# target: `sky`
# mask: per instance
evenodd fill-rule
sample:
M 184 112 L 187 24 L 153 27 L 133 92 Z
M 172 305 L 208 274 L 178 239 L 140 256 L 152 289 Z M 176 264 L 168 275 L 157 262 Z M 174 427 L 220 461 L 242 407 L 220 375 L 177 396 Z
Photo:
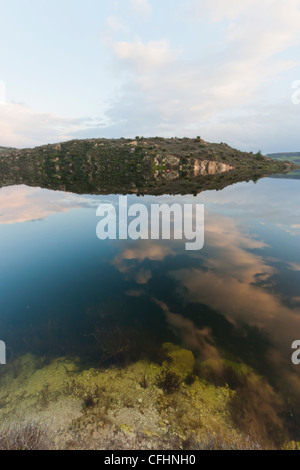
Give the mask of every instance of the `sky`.
M 153 136 L 174 137 L 194 137 L 199 135 L 205 140 L 213 142 L 225 142 L 240 150 L 271 152 L 300 151 L 300 0 L 75 0 L 0 0 L 0 146 L 29 147 L 80 138 Z

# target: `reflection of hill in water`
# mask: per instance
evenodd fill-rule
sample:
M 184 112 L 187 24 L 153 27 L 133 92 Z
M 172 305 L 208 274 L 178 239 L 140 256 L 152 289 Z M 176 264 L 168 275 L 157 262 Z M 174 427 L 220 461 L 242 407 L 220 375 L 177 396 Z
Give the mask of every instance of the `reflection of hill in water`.
M 265 157 L 238 151 L 225 144 L 209 144 L 201 140 L 183 139 L 166 139 L 155 138 L 151 139 L 128 140 L 124 139 L 115 140 L 95 139 L 70 142 L 22 150 L 9 150 L 0 156 L 0 186 L 21 184 L 77 193 L 96 194 L 119 193 L 160 194 L 175 194 L 198 193 L 207 189 L 221 189 L 235 182 L 259 178 L 270 174 L 287 171 L 286 163 L 275 162 Z
M 300 170 L 297 170 L 290 172 L 286 174 L 278 174 L 270 176 L 273 178 L 284 179 L 290 179 L 299 180 L 300 178 Z
M 269 158 L 270 157 L 275 160 L 280 161 L 288 161 L 292 163 L 298 167 L 298 169 L 287 174 L 280 175 L 274 175 L 275 178 L 294 179 L 300 179 L 300 152 L 288 152 L 284 153 L 279 153 L 269 154 Z
M 283 152 L 281 153 L 274 153 L 267 155 L 270 157 L 275 160 L 284 161 L 288 161 L 293 163 L 297 165 L 300 165 L 300 152 Z

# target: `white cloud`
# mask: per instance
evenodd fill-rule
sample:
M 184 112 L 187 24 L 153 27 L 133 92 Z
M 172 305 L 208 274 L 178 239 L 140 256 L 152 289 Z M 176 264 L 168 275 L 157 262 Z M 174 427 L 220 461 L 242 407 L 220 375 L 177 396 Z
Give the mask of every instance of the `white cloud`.
M 83 129 L 87 129 L 96 123 L 89 118 L 75 119 L 69 119 L 61 117 L 51 113 L 41 113 L 34 110 L 28 106 L 20 104 L 7 103 L 0 105 L 0 142 L 2 146 L 14 146 L 18 148 L 31 147 L 48 143 L 63 141 L 73 138 L 74 134 Z M 97 122 L 98 125 L 103 123 Z
M 273 26 L 274 20 L 280 29 L 286 26 L 286 21 L 288 21 L 292 30 L 298 20 L 299 7 L 300 5 L 299 0 L 287 0 L 283 2 L 280 0 L 242 0 L 244 1 L 236 0 L 209 0 L 191 0 L 184 3 L 180 10 L 181 14 L 188 19 L 193 21 L 204 22 L 208 21 L 219 22 L 227 20 L 233 22 L 237 21 L 250 22 L 255 28 L 254 20 L 258 21 L 263 20 L 266 29 Z
M 247 147 L 249 136 L 248 127 L 255 128 L 254 117 L 259 116 L 262 133 L 273 135 L 271 124 L 265 119 L 266 109 L 272 110 L 271 121 L 281 118 L 280 110 L 285 109 L 285 117 L 289 120 L 294 119 L 297 110 L 282 102 L 282 79 L 300 63 L 294 55 L 281 55 L 291 47 L 300 44 L 300 13 L 298 0 L 288 0 L 284 2 L 276 0 L 247 0 L 242 2 L 235 0 L 224 2 L 220 0 L 194 1 L 188 3 L 182 14 L 183 18 L 189 18 L 201 22 L 221 21 L 222 45 L 218 43 L 215 53 L 186 60 L 186 55 L 173 48 L 167 40 L 143 42 L 139 39 L 132 42 L 117 42 L 111 46 L 119 67 L 131 72 L 127 77 L 127 81 L 121 89 L 119 97 L 114 101 L 108 114 L 122 135 L 142 134 L 147 135 L 193 135 L 198 131 L 206 137 L 205 131 L 209 128 L 216 139 L 228 141 L 228 135 L 223 136 L 225 128 L 231 128 L 232 145 Z M 252 150 L 263 146 L 259 143 L 265 140 L 263 134 L 262 140 L 253 142 Z M 195 37 L 195 42 L 206 39 L 201 34 L 201 23 L 199 29 L 199 38 Z M 292 135 L 291 130 L 285 140 L 287 144 Z M 244 128 L 238 123 L 242 115 Z M 264 119 L 259 115 L 263 109 Z M 273 88 L 270 92 L 270 83 Z
M 152 7 L 147 0 L 130 0 L 130 6 L 134 14 L 139 17 L 148 18 L 151 16 L 152 12 Z
M 164 66 L 174 61 L 176 57 L 176 52 L 172 50 L 166 40 L 150 41 L 147 43 L 143 43 L 139 38 L 133 42 L 117 42 L 114 46 L 114 51 L 117 58 L 122 61 L 128 66 L 133 68 L 137 72 L 142 74 L 147 73 L 153 69 L 156 69 Z
M 281 143 L 280 150 L 298 150 L 299 140 L 296 124 L 299 118 L 300 106 L 291 105 L 291 82 L 299 78 L 300 64 L 296 51 L 300 44 L 300 0 L 227 0 L 193 0 L 175 3 L 182 5 L 176 16 L 175 11 L 157 7 L 161 21 L 166 16 L 166 26 L 162 33 L 161 24 L 132 20 L 132 13 L 140 19 L 151 19 L 152 4 L 145 0 L 130 0 L 122 5 L 118 2 L 113 14 L 108 16 L 101 34 L 104 44 L 111 53 L 113 63 L 102 73 L 111 73 L 115 88 L 104 122 L 87 119 L 65 119 L 57 115 L 37 112 L 26 106 L 14 104 L 0 105 L 0 145 L 30 146 L 72 138 L 104 136 L 110 137 L 144 135 L 183 136 L 201 135 L 208 140 L 225 141 L 236 147 L 267 152 L 276 151 Z M 108 100 L 102 108 L 108 108 Z
M 123 23 L 117 16 L 109 16 L 106 21 L 106 25 L 109 31 L 111 32 L 128 31 L 128 27 L 125 25 Z
M 0 188 L 0 224 L 7 224 L 24 223 L 24 222 L 41 220 L 57 213 L 67 212 L 73 209 L 84 207 L 88 207 L 94 202 L 87 198 L 70 193 L 67 197 L 65 193 L 58 191 L 50 191 L 45 189 L 29 187 L 24 185 L 19 185 Z
M 276 270 L 265 256 L 263 251 L 259 255 L 259 250 L 267 245 L 240 231 L 239 224 L 232 219 L 216 214 L 211 213 L 206 219 L 206 254 L 203 253 L 203 263 L 205 270 L 198 268 L 173 270 L 174 278 L 182 283 L 182 295 L 187 296 L 189 302 L 195 302 L 206 305 L 216 311 L 221 311 L 232 322 L 240 321 L 255 326 L 267 332 L 273 343 L 284 352 L 287 345 L 291 344 L 295 333 L 299 329 L 300 321 L 300 308 L 291 308 L 284 303 L 284 298 L 280 295 L 274 295 L 274 287 L 276 283 Z M 208 256 L 213 249 L 214 256 Z
M 256 151 L 261 150 L 265 153 L 274 153 L 282 151 L 296 151 L 299 147 L 299 132 L 300 106 L 296 106 L 291 103 L 288 96 L 285 100 L 273 104 L 257 103 L 248 113 L 244 107 L 237 108 L 230 116 L 223 115 L 219 116 L 217 120 L 211 119 L 201 125 L 202 132 L 207 140 L 217 140 L 225 142 L 244 150 L 251 150 Z
M 215 345 L 211 330 L 208 328 L 199 329 L 190 319 L 186 318 L 179 314 L 171 312 L 168 306 L 163 302 L 156 299 L 152 299 L 158 304 L 165 314 L 167 321 L 174 333 L 180 337 L 186 347 L 190 348 L 198 353 L 202 360 L 213 359 L 219 359 L 220 357 L 219 353 Z

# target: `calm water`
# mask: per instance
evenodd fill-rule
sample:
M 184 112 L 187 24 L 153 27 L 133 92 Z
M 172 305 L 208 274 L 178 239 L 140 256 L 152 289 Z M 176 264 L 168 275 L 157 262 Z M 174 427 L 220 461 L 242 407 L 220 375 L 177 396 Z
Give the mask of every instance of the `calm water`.
M 243 361 L 253 367 L 279 388 L 297 393 L 300 389 L 300 368 L 291 364 L 291 343 L 300 336 L 300 180 L 266 178 L 254 183 L 239 183 L 218 191 L 206 191 L 197 196 L 129 197 L 129 202 L 196 202 L 205 204 L 205 246 L 198 252 L 185 251 L 184 241 L 100 241 L 96 236 L 96 209 L 100 202 L 118 203 L 118 196 L 84 196 L 24 186 L 5 187 L 0 189 L 0 287 L 0 338 L 6 342 L 9 356 L 31 352 L 35 354 L 54 356 L 62 355 L 79 356 L 83 362 L 109 363 L 119 359 L 120 350 L 128 340 L 133 344 L 130 360 L 156 353 L 154 349 L 168 339 L 192 349 L 197 357 L 207 359 L 221 356 Z

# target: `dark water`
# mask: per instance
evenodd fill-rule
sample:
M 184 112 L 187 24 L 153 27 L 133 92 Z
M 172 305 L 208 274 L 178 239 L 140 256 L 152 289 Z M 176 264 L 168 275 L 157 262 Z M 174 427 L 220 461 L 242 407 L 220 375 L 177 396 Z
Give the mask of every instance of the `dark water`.
M 201 251 L 185 251 L 185 241 L 174 240 L 100 241 L 96 236 L 96 209 L 101 202 L 118 204 L 118 196 L 85 196 L 24 186 L 13 186 L 0 188 L 0 289 L 0 339 L 6 341 L 8 356 L 12 357 L 28 352 L 43 356 L 79 356 L 83 362 L 107 363 L 155 355 L 160 345 L 168 339 L 191 349 L 198 358 L 208 359 L 220 356 L 247 363 L 279 388 L 298 394 L 300 387 L 300 368 L 291 364 L 291 345 L 300 335 L 300 180 L 264 178 L 256 183 L 239 183 L 218 191 L 206 191 L 197 196 L 129 196 L 129 202 L 205 203 L 205 245 Z M 126 348 L 127 358 L 121 355 Z

